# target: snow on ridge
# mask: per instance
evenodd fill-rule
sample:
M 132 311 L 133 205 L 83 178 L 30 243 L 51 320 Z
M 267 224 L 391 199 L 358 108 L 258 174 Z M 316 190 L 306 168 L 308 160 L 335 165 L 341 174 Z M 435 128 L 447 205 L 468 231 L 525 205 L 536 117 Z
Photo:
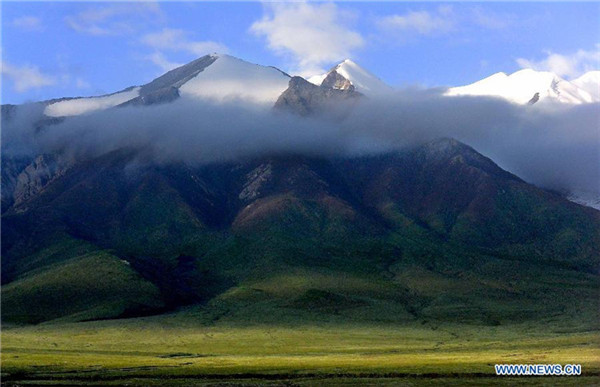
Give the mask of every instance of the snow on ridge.
M 335 67 L 337 72 L 352 83 L 359 92 L 368 95 L 382 94 L 391 91 L 391 88 L 377 77 L 351 60 L 347 59 Z
M 278 97 L 287 89 L 290 77 L 276 68 L 254 64 L 231 56 L 222 54 L 214 54 L 217 58 L 213 63 L 197 75 L 179 87 L 181 98 L 199 98 L 220 101 L 238 98 L 261 104 L 274 104 Z
M 531 101 L 544 103 L 555 102 L 570 104 L 577 104 L 588 103 L 598 101 L 588 91 L 574 83 L 561 78 L 551 72 L 537 71 L 530 69 L 523 69 L 509 75 L 498 73 L 468 85 L 448 89 L 445 95 L 454 96 L 466 95 L 475 96 L 497 96 L 518 104 L 525 104 Z
M 93 97 L 78 98 L 60 101 L 47 105 L 44 110 L 44 114 L 47 116 L 54 117 L 75 116 L 113 107 L 128 101 L 139 96 L 140 87 L 136 87 L 129 90 L 103 96 Z

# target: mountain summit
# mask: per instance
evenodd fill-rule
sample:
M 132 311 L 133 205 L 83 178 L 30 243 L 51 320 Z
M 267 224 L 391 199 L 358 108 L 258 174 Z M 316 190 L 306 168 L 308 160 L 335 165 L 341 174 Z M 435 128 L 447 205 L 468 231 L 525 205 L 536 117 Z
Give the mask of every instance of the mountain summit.
M 379 79 L 378 77 L 349 59 L 346 59 L 324 74 L 312 76 L 307 79 L 310 82 L 319 86 L 323 85 L 339 89 L 348 89 L 351 85 L 359 92 L 368 96 L 379 95 L 391 92 L 392 88 Z

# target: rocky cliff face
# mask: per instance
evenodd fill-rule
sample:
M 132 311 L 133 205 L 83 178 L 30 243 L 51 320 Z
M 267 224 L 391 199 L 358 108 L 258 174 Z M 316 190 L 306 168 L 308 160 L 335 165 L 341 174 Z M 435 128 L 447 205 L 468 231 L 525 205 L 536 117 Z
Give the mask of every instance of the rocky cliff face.
M 303 116 L 307 116 L 313 114 L 321 114 L 327 112 L 333 105 L 337 105 L 345 101 L 353 101 L 363 95 L 355 91 L 353 87 L 344 89 L 335 89 L 328 86 L 332 81 L 327 83 L 323 82 L 322 86 L 317 86 L 307 81 L 303 78 L 295 76 L 290 79 L 289 86 L 278 99 L 274 105 L 275 109 L 286 110 Z
M 355 88 L 350 81 L 341 75 L 336 71 L 332 70 L 325 78 L 321 84 L 322 87 L 326 87 L 335 89 L 344 90 L 355 91 Z
M 2 205 L 1 209 L 2 213 L 9 209 L 14 203 L 14 193 L 18 178 L 20 174 L 31 161 L 31 158 L 25 156 L 21 157 L 7 157 L 3 156 L 2 159 L 1 201 Z
M 15 182 L 13 194 L 14 205 L 18 206 L 38 194 L 51 182 L 64 174 L 68 167 L 66 162 L 61 160 L 57 156 L 45 154 L 38 156 L 17 175 Z

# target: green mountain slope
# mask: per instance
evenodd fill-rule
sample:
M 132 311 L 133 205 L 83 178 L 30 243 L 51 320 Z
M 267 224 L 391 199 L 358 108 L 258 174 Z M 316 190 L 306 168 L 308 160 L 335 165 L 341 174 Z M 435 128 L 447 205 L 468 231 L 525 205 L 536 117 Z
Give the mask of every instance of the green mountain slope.
M 10 322 L 40 322 L 59 318 L 78 319 L 110 318 L 180 310 L 197 312 L 203 321 L 384 321 L 388 322 L 441 320 L 494 325 L 552 316 L 575 315 L 592 325 L 597 321 L 600 213 L 572 203 L 531 185 L 505 171 L 469 147 L 454 140 L 441 140 L 392 154 L 346 159 L 332 159 L 281 155 L 237 162 L 198 166 L 142 164 L 139 155 L 126 149 L 79 163 L 27 201 L 9 209 L 2 217 L 3 319 Z M 84 300 L 60 304 L 60 300 Z
M 163 304 L 157 287 L 145 280 L 129 266 L 127 262 L 105 252 L 98 251 L 79 256 L 35 270 L 30 271 L 2 288 L 2 314 L 5 321 L 35 323 L 60 318 L 74 321 L 127 316 L 131 314 L 138 314 L 161 308 Z

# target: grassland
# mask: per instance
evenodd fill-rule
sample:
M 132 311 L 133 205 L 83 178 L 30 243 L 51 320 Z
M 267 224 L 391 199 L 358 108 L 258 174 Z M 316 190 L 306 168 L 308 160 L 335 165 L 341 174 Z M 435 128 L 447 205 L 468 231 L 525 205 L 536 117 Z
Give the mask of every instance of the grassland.
M 112 293 L 117 292 L 118 299 L 143 300 L 149 292 L 146 281 L 132 271 L 131 266 L 106 252 L 88 253 L 50 264 L 3 287 L 3 306 L 10 306 L 2 316 L 14 316 L 17 310 L 41 310 L 40 305 L 47 305 L 48 312 L 61 311 L 57 318 L 35 325 L 24 325 L 18 318 L 5 322 L 2 331 L 2 381 L 8 386 L 25 385 L 251 385 L 268 383 L 278 385 L 520 385 L 595 385 L 600 377 L 600 343 L 598 277 L 593 274 L 490 257 L 470 267 L 468 257 L 437 262 L 430 268 L 415 258 L 392 264 L 382 263 L 384 274 L 367 269 L 348 258 L 346 271 L 322 267 L 287 267 L 271 265 L 271 270 L 245 279 L 204 303 L 179 307 L 166 314 L 144 317 L 99 320 L 98 307 L 114 309 Z M 537 377 L 510 378 L 494 376 L 495 363 L 582 364 L 583 377 Z M 234 273 L 243 268 L 233 265 L 218 269 L 222 273 Z M 73 300 L 84 303 L 81 309 Z M 40 294 L 38 288 L 51 290 Z
M 301 385 L 344 384 L 424 385 L 441 382 L 448 385 L 516 384 L 524 381 L 536 385 L 553 384 L 591 385 L 597 381 L 600 374 L 600 331 L 586 331 L 584 326 L 569 324 L 518 324 L 507 326 L 492 326 L 424 323 L 392 324 L 319 323 L 304 325 L 259 325 L 225 322 L 206 324 L 200 310 L 191 309 L 179 313 L 154 317 L 74 323 L 43 324 L 23 327 L 5 326 L 2 333 L 2 377 L 7 385 L 49 384 L 72 385 L 124 384 L 133 385 L 197 385 L 217 383 L 288 383 Z M 517 379 L 493 376 L 495 363 L 520 363 L 583 364 L 583 377 L 526 378 Z

